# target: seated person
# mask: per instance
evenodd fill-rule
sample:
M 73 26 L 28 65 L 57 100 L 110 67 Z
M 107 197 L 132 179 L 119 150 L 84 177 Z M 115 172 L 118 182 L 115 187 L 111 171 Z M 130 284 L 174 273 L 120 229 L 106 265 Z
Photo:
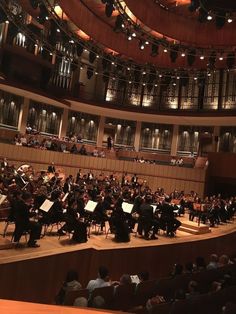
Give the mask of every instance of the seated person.
M 34 221 L 31 221 L 30 218 L 31 216 L 30 209 L 32 206 L 32 197 L 30 193 L 26 192 L 22 195 L 22 198 L 17 199 L 15 202 L 15 208 L 17 208 L 17 210 L 15 210 L 15 225 L 14 238 L 14 242 L 19 242 L 20 239 L 24 232 L 26 232 L 26 231 L 30 233 L 30 237 L 28 243 L 28 247 L 36 248 L 40 246 L 37 244 L 37 240 L 40 239 L 41 231 L 42 228 L 40 224 Z
M 183 166 L 184 163 L 183 158 L 181 158 L 177 160 L 176 163 L 177 166 Z
M 77 271 L 73 270 L 69 270 L 66 276 L 66 278 L 60 290 L 55 299 L 56 304 L 61 305 L 64 303 L 65 297 L 67 292 L 72 291 L 76 291 L 81 289 L 82 287 L 78 280 L 78 275 Z
M 84 145 L 82 145 L 79 151 L 79 154 L 83 155 L 87 155 L 87 153 L 86 149 Z
M 120 242 L 129 242 L 130 240 L 130 235 L 129 226 L 126 220 L 126 216 L 121 206 L 118 206 L 113 212 L 110 221 L 111 229 L 114 231 L 115 235 L 115 241 Z
M 176 165 L 176 161 L 175 157 L 172 157 L 170 163 L 171 165 L 175 166 Z
M 95 147 L 92 154 L 94 157 L 98 157 L 99 156 L 99 152 L 97 148 L 98 147 Z
M 73 144 L 73 145 L 70 150 L 70 153 L 77 154 L 80 152 L 78 150 L 76 144 Z
M 28 124 L 26 128 L 26 132 L 27 134 L 31 134 L 32 130 L 32 127 Z
M 98 275 L 97 279 L 93 280 L 90 280 L 87 286 L 87 289 L 89 290 L 90 294 L 94 289 L 103 287 L 110 286 L 109 277 L 109 273 L 107 268 L 103 266 L 100 266 L 98 270 Z
M 104 150 L 101 150 L 100 154 L 99 154 L 101 158 L 105 158 L 106 157 L 105 154 Z
M 28 142 L 27 144 L 27 139 L 25 135 L 22 135 L 20 138 L 20 142 L 22 146 L 27 146 Z

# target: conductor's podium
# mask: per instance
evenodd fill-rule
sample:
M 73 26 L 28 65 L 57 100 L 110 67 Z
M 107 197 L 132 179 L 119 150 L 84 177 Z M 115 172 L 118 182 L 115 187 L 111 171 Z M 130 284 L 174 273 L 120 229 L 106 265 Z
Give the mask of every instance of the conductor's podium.
M 198 222 L 189 221 L 185 219 L 180 219 L 180 220 L 182 224 L 178 229 L 178 230 L 191 234 L 197 235 L 209 233 L 211 232 L 211 230 L 208 225 L 202 224 L 199 225 Z

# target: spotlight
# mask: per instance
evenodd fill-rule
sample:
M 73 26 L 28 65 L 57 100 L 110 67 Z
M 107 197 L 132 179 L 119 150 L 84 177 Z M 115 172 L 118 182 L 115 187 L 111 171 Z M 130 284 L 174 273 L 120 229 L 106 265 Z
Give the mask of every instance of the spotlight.
M 213 19 L 212 15 L 208 14 L 207 19 L 209 21 L 211 21 Z
M 139 48 L 142 50 L 146 49 L 145 48 L 145 45 L 143 40 L 140 40 L 139 44 Z

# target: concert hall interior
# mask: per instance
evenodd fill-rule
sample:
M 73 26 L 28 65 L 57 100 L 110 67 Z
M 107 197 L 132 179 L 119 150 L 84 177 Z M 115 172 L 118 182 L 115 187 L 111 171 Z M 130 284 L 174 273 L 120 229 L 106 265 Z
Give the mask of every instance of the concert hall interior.
M 233 0 L 0 0 L 0 310 L 1 314 L 36 313 L 72 313 L 79 311 L 85 314 L 123 312 L 139 314 L 236 314 L 236 274 L 236 99 L 236 4 Z

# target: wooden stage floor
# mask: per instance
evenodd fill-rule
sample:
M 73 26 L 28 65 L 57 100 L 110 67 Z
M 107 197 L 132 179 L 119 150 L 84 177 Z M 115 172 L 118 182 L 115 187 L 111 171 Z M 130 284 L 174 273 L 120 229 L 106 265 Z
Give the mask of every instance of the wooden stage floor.
M 40 247 L 36 249 L 32 248 L 28 248 L 25 244 L 24 235 L 21 240 L 22 247 L 18 248 L 12 247 L 14 248 L 0 250 L 0 264 L 15 262 L 65 253 L 78 251 L 86 249 L 94 249 L 98 251 L 103 250 L 110 250 L 136 248 L 151 247 L 167 245 L 171 246 L 176 244 L 189 242 L 209 240 L 210 239 L 220 237 L 232 233 L 236 231 L 236 220 L 229 223 L 220 225 L 220 226 L 212 228 L 210 233 L 196 235 L 192 235 L 182 231 L 177 231 L 176 237 L 172 238 L 167 237 L 163 234 L 158 235 L 158 239 L 147 241 L 134 234 L 131 234 L 131 241 L 128 243 L 117 243 L 113 241 L 114 235 L 109 234 L 107 239 L 105 234 L 96 235 L 92 232 L 90 237 L 87 243 L 79 244 L 72 244 L 67 236 L 63 236 L 60 240 L 56 234 L 52 235 L 47 235 L 39 241 Z M 13 225 L 10 225 L 8 231 L 9 231 L 6 239 L 10 241 L 13 229 Z M 0 226 L 0 233 L 2 233 L 5 223 L 1 221 Z M 179 220 L 186 222 L 188 218 L 183 217 Z M 3 241 L 2 235 L 1 237 L 1 241 Z

